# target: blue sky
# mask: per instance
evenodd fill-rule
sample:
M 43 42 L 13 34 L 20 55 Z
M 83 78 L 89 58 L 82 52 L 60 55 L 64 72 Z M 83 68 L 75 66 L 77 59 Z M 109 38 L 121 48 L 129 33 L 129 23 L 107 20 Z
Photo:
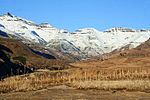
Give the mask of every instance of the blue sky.
M 47 22 L 58 28 L 69 29 L 67 30 L 73 31 L 79 28 L 93 27 L 99 30 L 104 30 L 108 28 L 121 26 L 122 27 L 129 27 L 138 29 L 141 28 L 146 28 L 146 29 L 150 28 L 150 0 L 0 0 L 0 13 L 1 15 L 7 12 L 9 12 L 17 16 L 19 16 L 30 20 L 37 23 Z

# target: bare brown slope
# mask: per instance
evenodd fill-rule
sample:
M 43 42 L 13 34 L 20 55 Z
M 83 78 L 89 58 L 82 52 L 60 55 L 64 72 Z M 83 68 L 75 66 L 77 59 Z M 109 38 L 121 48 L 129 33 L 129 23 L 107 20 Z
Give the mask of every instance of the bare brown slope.
M 21 58 L 21 60 L 25 60 L 24 63 L 24 65 L 30 67 L 38 69 L 39 68 L 50 68 L 50 69 L 54 66 L 64 66 L 65 62 L 66 61 L 61 60 L 57 60 L 54 54 L 54 56 L 52 55 L 48 55 L 52 58 L 49 58 L 49 59 L 42 56 L 41 56 L 42 54 L 39 55 L 39 54 L 36 53 L 40 51 L 33 52 L 33 50 L 26 45 L 24 44 L 20 41 L 14 40 L 15 39 L 5 38 L 0 38 L 0 44 L 6 47 L 7 48 L 9 48 L 12 52 L 13 53 L 9 53 L 7 54 L 11 57 L 10 58 L 13 62 L 17 62 L 17 60 Z

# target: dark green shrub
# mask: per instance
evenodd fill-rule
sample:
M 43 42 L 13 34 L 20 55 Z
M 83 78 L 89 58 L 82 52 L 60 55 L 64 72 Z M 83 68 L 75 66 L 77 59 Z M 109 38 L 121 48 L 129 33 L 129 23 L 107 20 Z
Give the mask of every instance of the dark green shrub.
M 13 57 L 13 60 L 16 60 L 20 62 L 25 65 L 26 63 L 26 58 L 22 56 L 16 56 L 18 57 Z

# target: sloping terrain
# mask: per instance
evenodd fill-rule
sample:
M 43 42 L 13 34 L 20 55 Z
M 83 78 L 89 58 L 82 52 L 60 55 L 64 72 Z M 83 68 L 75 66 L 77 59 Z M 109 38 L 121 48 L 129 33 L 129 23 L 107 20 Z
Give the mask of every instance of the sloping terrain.
M 25 43 L 36 43 L 55 50 L 67 55 L 67 56 L 71 56 L 75 58 L 76 59 L 85 59 L 94 57 L 98 57 L 106 53 L 109 53 L 115 50 L 128 46 L 128 49 L 134 48 L 138 46 L 150 38 L 150 31 L 148 30 L 138 30 L 127 28 L 123 28 L 121 27 L 109 29 L 103 32 L 101 32 L 93 28 L 87 28 L 79 29 L 74 32 L 69 32 L 66 30 L 62 29 L 58 29 L 48 24 L 49 23 L 35 24 L 35 23 L 19 17 L 13 15 L 9 13 L 1 16 L 0 17 L 0 30 L 4 32 L 0 34 L 4 36 L 11 35 L 12 39 L 13 38 L 22 40 Z
M 107 69 L 124 68 L 138 68 L 136 67 L 150 69 L 150 43 L 150 39 L 148 40 L 144 43 L 143 43 L 137 47 L 133 49 L 129 50 L 120 51 L 116 52 L 116 51 L 109 54 L 103 55 L 102 57 L 91 60 L 76 62 L 77 63 L 72 63 L 72 65 L 80 68 L 94 68 L 98 69 L 97 68 Z
M 128 90 L 130 91 L 135 90 L 140 91 L 144 91 L 148 92 L 150 89 L 150 81 L 149 83 L 150 75 L 150 48 L 149 50 L 150 44 L 150 30 L 137 30 L 126 28 L 113 28 L 100 33 L 98 30 L 92 28 L 78 29 L 76 32 L 72 33 L 65 30 L 61 30 L 57 29 L 46 23 L 36 24 L 32 22 L 10 14 L 10 13 L 0 16 L 0 71 L 3 73 L 0 73 L 0 78 L 5 78 L 3 81 L 0 81 L 1 92 L 22 91 L 26 91 L 42 89 L 51 86 L 60 85 L 64 84 L 78 89 L 89 89 L 114 90 Z M 6 78 L 8 76 L 22 74 L 27 73 L 35 71 L 34 73 L 17 76 Z
M 36 49 L 33 50 L 33 49 L 21 42 L 21 41 L 8 38 L 1 38 L 0 36 L 0 74 L 1 72 L 0 77 L 1 78 L 15 74 L 21 74 L 29 72 L 31 72 L 35 69 L 45 69 L 43 68 L 52 69 L 64 69 L 66 64 L 67 67 L 66 61 L 62 60 L 56 59 L 55 55 L 51 55 L 48 53 L 41 52 Z
M 134 49 L 117 52 L 112 52 L 111 54 L 103 55 L 102 57 L 93 59 L 93 60 L 80 61 L 72 63 L 70 63 L 71 68 L 64 70 L 52 70 L 54 71 L 46 70 L 37 70 L 36 72 L 19 76 L 11 77 L 7 78 L 2 81 L 0 81 L 1 93 L 15 92 L 26 91 L 30 91 L 34 90 L 45 89 L 58 85 L 65 85 L 78 89 L 90 89 L 105 90 L 110 91 L 113 93 L 120 91 L 124 92 L 125 91 L 140 91 L 149 93 L 150 87 L 150 80 L 149 82 L 150 76 L 150 67 L 149 61 L 150 63 L 149 57 L 150 59 L 149 50 L 149 42 L 150 40 L 149 40 Z M 11 53 L 13 52 L 6 49 L 6 51 Z M 67 64 L 62 63 L 66 66 Z M 15 96 L 18 97 L 18 95 Z M 60 66 L 60 61 L 59 64 Z M 29 92 L 32 93 L 34 92 Z

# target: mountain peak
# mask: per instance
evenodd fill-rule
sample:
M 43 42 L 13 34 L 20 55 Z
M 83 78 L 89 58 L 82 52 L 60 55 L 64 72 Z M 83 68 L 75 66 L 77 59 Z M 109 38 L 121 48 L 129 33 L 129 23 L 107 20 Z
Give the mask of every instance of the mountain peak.
M 74 33 L 71 33 L 66 30 L 56 28 L 51 26 L 50 24 L 46 23 L 37 24 L 33 22 L 11 14 L 9 13 L 8 13 L 0 17 L 0 27 L 4 27 L 0 30 L 8 34 L 14 35 L 15 38 L 24 40 L 22 41 L 28 43 L 28 42 L 41 44 L 47 47 L 51 47 L 54 49 L 56 49 L 52 47 L 57 47 L 55 48 L 61 51 L 61 50 L 65 50 L 65 54 L 67 52 L 71 54 L 71 55 L 80 56 L 80 54 L 76 55 L 74 51 L 75 50 L 79 51 L 86 57 L 99 56 L 105 53 L 108 53 L 113 51 L 114 50 L 119 49 L 127 45 L 134 45 L 134 47 L 136 47 L 150 38 L 150 31 L 144 29 L 140 30 L 130 29 L 132 28 L 117 27 L 109 29 L 104 32 L 106 32 L 111 33 L 109 34 L 102 34 L 105 33 L 99 31 L 94 28 L 84 28 L 76 30 Z M 70 49 L 70 45 L 71 45 L 79 49 Z M 69 43 L 64 42 L 60 39 L 64 39 L 68 41 Z M 60 42 L 57 42 L 49 43 L 54 40 L 58 40 Z
M 11 17 L 14 17 L 11 13 L 7 12 L 7 15 Z
M 9 12 L 5 13 L 7 14 L 1 15 L 5 17 L 5 16 L 13 18 L 14 17 L 16 17 L 14 15 Z

